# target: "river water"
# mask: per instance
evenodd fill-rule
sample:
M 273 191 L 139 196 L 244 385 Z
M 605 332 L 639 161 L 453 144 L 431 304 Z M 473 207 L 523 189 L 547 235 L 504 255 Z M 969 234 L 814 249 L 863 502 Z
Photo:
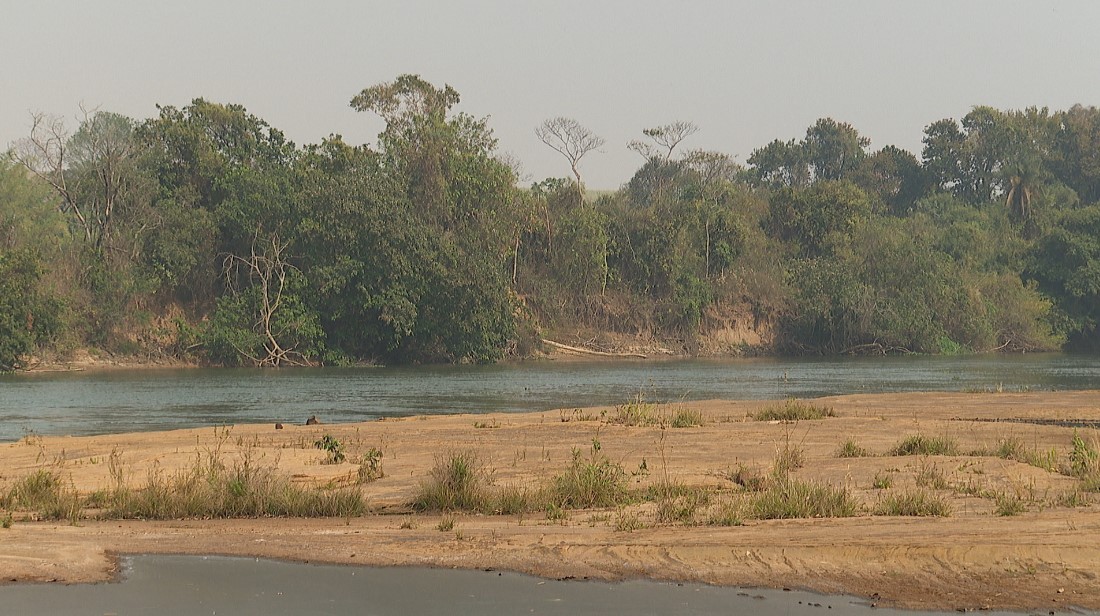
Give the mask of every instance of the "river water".
M 377 568 L 299 564 L 239 558 L 167 556 L 125 557 L 122 584 L 58 586 L 48 585 L 0 586 L 0 614 L 102 614 L 172 616 L 224 614 L 265 616 L 302 614 L 342 616 L 355 614 L 421 616 L 538 614 L 548 616 L 730 615 L 762 616 L 919 616 L 937 613 L 874 608 L 865 600 L 841 596 L 824 596 L 798 590 L 776 591 L 643 581 L 616 583 L 545 580 L 515 573 L 411 568 Z M 985 611 L 989 615 L 1018 616 L 1007 612 Z
M 482 366 L 292 369 L 156 369 L 27 374 L 0 376 L 0 442 L 16 440 L 29 433 L 48 435 L 81 435 L 169 429 L 240 423 L 301 422 L 314 414 L 328 424 L 418 414 L 506 412 L 617 404 L 639 396 L 654 402 L 711 399 L 764 399 L 869 392 L 1004 390 L 1074 390 L 1100 388 L 1100 355 L 1027 354 L 953 357 L 912 356 L 860 358 L 585 361 L 541 361 Z

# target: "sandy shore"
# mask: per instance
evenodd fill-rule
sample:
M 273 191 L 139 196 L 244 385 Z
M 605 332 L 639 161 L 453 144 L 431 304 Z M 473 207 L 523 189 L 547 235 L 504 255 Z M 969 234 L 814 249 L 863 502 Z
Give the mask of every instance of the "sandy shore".
M 674 405 L 701 411 L 706 425 L 689 428 L 630 427 L 601 421 L 600 410 L 411 418 L 345 425 L 293 426 L 254 425 L 85 437 L 35 437 L 0 445 L 0 485 L 5 487 L 39 468 L 55 469 L 81 493 L 110 485 L 109 454 L 118 451 L 128 483 L 140 486 L 154 468 L 169 474 L 214 451 L 227 463 L 246 455 L 292 476 L 294 481 L 328 487 L 353 482 L 357 464 L 323 464 L 324 454 L 311 444 L 328 433 L 344 443 L 352 460 L 372 446 L 383 450 L 385 478 L 361 486 L 375 514 L 348 519 L 263 519 L 229 520 L 32 522 L 18 511 L 11 529 L 0 529 L 0 579 L 7 581 L 89 582 L 111 579 L 119 553 L 221 554 L 331 563 L 509 569 L 554 578 L 649 578 L 759 587 L 791 587 L 861 596 L 884 605 L 930 609 L 1063 609 L 1071 605 L 1100 610 L 1100 503 L 1100 494 L 1078 494 L 1079 480 L 1023 463 L 971 452 L 995 450 L 1000 439 L 1017 438 L 1031 451 L 1056 453 L 1060 463 L 1068 463 L 1074 433 L 1095 442 L 1097 430 L 1058 425 L 1054 421 L 1100 422 L 1100 392 L 969 394 L 941 393 L 842 396 L 814 401 L 833 407 L 838 417 L 793 423 L 751 421 L 749 415 L 766 403 L 714 401 Z M 474 449 L 492 471 L 496 485 L 540 486 L 569 465 L 575 448 L 586 453 L 595 437 L 603 452 L 629 472 L 632 487 L 643 488 L 666 477 L 687 486 L 705 486 L 713 493 L 712 507 L 742 494 L 729 475 L 740 466 L 769 469 L 778 449 L 791 445 L 803 451 L 806 462 L 794 477 L 847 487 L 867 510 L 847 519 L 747 520 L 740 526 L 711 526 L 701 510 L 694 525 L 657 522 L 653 502 L 640 502 L 619 510 L 573 511 L 562 521 L 542 516 L 459 515 L 452 531 L 438 530 L 440 516 L 414 514 L 406 506 L 441 452 Z M 930 472 L 943 478 L 936 492 L 950 500 L 953 512 L 946 518 L 872 516 L 869 511 L 884 494 L 907 489 Z M 917 434 L 954 439 L 965 456 L 883 456 L 903 438 Z M 996 514 L 996 494 L 1022 500 L 1025 512 L 1005 517 Z M 874 456 L 838 458 L 838 447 L 850 439 Z M 617 530 L 624 515 L 637 519 L 634 530 Z M 890 476 L 890 489 L 875 489 L 875 479 Z

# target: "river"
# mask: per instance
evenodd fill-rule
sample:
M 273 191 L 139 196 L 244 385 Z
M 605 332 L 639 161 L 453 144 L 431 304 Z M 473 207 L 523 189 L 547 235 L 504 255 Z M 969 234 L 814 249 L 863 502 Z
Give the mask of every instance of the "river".
M 48 435 L 81 435 L 169 429 L 242 423 L 301 422 L 313 414 L 327 423 L 373 420 L 381 417 L 420 414 L 506 412 L 617 404 L 638 397 L 657 402 L 710 399 L 763 399 L 871 392 L 1002 390 L 1074 390 L 1100 388 L 1100 355 L 1029 354 L 946 357 L 924 356 L 789 359 L 773 358 L 704 360 L 536 361 L 481 366 L 291 369 L 152 369 L 0 375 L 0 442 L 16 440 L 29 433 Z

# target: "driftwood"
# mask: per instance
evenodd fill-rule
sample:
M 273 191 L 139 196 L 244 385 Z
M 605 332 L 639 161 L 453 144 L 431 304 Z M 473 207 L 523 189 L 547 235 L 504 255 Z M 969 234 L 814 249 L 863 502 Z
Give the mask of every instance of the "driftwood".
M 647 359 L 646 355 L 638 353 L 618 353 L 597 351 L 563 344 L 546 339 L 541 339 L 542 343 L 546 344 L 553 347 L 572 352 L 583 354 L 606 357 L 631 358 L 636 358 Z

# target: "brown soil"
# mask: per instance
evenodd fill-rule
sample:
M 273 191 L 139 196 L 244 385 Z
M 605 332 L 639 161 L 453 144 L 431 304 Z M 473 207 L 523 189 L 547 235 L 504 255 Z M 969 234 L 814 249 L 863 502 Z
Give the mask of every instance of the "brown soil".
M 354 463 L 323 464 L 324 455 L 311 444 L 325 433 L 345 443 L 352 460 L 372 446 L 383 449 L 385 477 L 361 487 L 377 514 L 351 519 L 299 519 L 140 521 L 31 522 L 19 511 L 11 529 L 0 529 L 0 580 L 82 582 L 111 579 L 117 553 L 225 554 L 335 563 L 511 569 L 543 576 L 612 579 L 644 577 L 742 586 L 793 587 L 862 596 L 881 604 L 932 609 L 996 608 L 1057 610 L 1073 605 L 1100 610 L 1100 504 L 1070 506 L 1070 494 L 1082 499 L 1080 480 L 989 454 L 1005 438 L 1019 438 L 1029 451 L 1056 452 L 1059 464 L 1068 464 L 1075 428 L 1005 419 L 1100 421 L 1100 392 L 989 394 L 946 393 L 844 396 L 815 401 L 833 407 L 838 417 L 797 423 L 757 422 L 747 417 L 764 402 L 713 401 L 678 405 L 702 411 L 708 423 L 692 428 L 629 427 L 601 421 L 600 410 L 399 419 L 347 425 L 289 426 L 277 432 L 272 424 L 88 437 L 33 437 L 0 446 L 0 486 L 42 467 L 55 468 L 79 491 L 90 492 L 110 484 L 107 456 L 117 449 L 130 482 L 139 486 L 155 467 L 166 473 L 193 465 L 196 455 L 217 452 L 227 463 L 244 454 L 291 475 L 296 481 L 324 486 L 352 483 L 358 467 Z M 586 453 L 595 437 L 610 457 L 632 473 L 631 484 L 639 489 L 666 477 L 683 485 L 709 487 L 718 503 L 739 499 L 742 489 L 728 478 L 736 467 L 769 469 L 778 449 L 790 444 L 804 451 L 806 461 L 795 477 L 847 487 L 864 504 L 865 512 L 846 519 L 746 520 L 743 526 L 709 526 L 702 510 L 695 525 L 657 522 L 653 502 L 618 509 L 574 511 L 562 522 L 543 516 L 459 515 L 453 531 L 439 531 L 439 515 L 414 514 L 406 506 L 441 452 L 472 449 L 493 469 L 496 485 L 541 486 L 570 463 L 574 448 Z M 936 491 L 950 500 L 954 512 L 947 518 L 885 517 L 867 513 L 884 493 L 913 487 L 920 472 L 941 474 L 947 485 Z M 906 436 L 918 434 L 954 438 L 964 455 L 899 457 L 883 455 Z M 1027 511 L 1009 518 L 996 515 L 995 494 L 1019 496 Z M 837 448 L 850 438 L 875 456 L 839 459 Z M 635 516 L 642 527 L 630 532 L 615 529 L 622 516 Z M 1076 433 L 1093 443 L 1100 442 L 1095 428 L 1076 428 Z M 889 491 L 872 488 L 876 475 L 894 479 Z

